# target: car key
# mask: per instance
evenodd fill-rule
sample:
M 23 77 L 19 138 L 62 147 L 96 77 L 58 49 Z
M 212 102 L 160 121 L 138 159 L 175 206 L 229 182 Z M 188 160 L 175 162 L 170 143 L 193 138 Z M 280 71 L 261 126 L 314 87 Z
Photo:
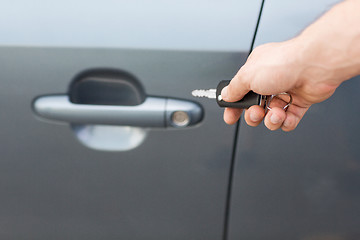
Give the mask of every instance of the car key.
M 218 85 L 216 89 L 201 90 L 196 90 L 192 91 L 192 95 L 196 97 L 206 97 L 212 99 L 216 99 L 217 104 L 221 107 L 237 108 L 246 109 L 254 105 L 258 105 L 267 109 L 268 111 L 272 109 L 268 106 L 273 98 L 279 95 L 287 95 L 291 98 L 283 108 L 285 110 L 291 105 L 292 101 L 292 96 L 287 93 L 282 93 L 274 95 L 266 96 L 268 95 L 260 95 L 252 91 L 248 92 L 242 99 L 236 102 L 227 102 L 222 99 L 221 94 L 222 89 L 230 83 L 230 80 L 222 80 Z
M 200 90 L 196 90 L 192 91 L 192 95 L 196 97 L 206 97 L 212 99 L 216 99 L 217 104 L 221 107 L 241 108 L 246 109 L 254 105 L 257 105 L 264 106 L 265 104 L 266 97 L 255 93 L 251 91 L 245 95 L 242 99 L 236 102 L 227 102 L 222 99 L 221 94 L 222 89 L 230 83 L 230 81 L 228 80 L 222 80 L 218 85 L 216 89 Z

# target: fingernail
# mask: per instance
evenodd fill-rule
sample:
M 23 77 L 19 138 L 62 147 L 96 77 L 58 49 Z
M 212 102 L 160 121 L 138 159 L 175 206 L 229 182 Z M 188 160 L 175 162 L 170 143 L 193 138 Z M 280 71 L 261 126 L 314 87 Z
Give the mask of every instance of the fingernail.
M 228 87 L 227 86 L 223 88 L 221 92 L 221 95 L 222 99 L 226 99 L 228 94 L 228 88 L 227 90 Z
M 283 125 L 285 126 L 283 127 L 290 127 L 290 122 L 288 121 L 284 121 Z
M 280 116 L 279 118 L 276 114 L 272 114 L 271 118 L 270 116 L 270 121 L 271 123 L 276 124 L 280 123 L 281 121 Z
M 250 115 L 250 120 L 254 122 L 257 122 L 261 120 L 261 116 L 260 116 L 254 112 L 251 112 Z

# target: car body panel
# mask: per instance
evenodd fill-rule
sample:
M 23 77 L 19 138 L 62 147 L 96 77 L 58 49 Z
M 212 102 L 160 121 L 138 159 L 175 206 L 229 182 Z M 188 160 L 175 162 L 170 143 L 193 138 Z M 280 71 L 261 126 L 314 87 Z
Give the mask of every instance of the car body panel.
M 242 119 L 236 153 L 230 212 L 229 239 L 314 239 L 318 240 L 327 239 L 359 239 L 360 211 L 359 203 L 360 197 L 360 152 L 359 147 L 360 119 L 358 91 L 360 87 L 360 76 L 342 84 L 331 98 L 322 103 L 313 105 L 306 114 L 295 131 L 288 133 L 280 131 L 271 132 L 262 125 L 256 128 L 249 127 Z M 273 41 L 281 41 L 294 36 L 336 2 L 334 1 L 273 1 L 269 0 L 265 4 L 255 45 Z M 269 29 L 270 26 L 278 26 L 275 28 Z
M 37 118 L 32 111 L 31 104 L 34 98 L 45 93 L 65 93 L 72 77 L 80 70 L 94 66 L 105 66 L 125 69 L 136 74 L 145 87 L 147 93 L 163 96 L 182 97 L 193 100 L 190 94 L 192 89 L 206 83 L 209 87 L 222 75 L 228 74 L 237 68 L 236 62 L 244 61 L 246 55 L 227 53 L 153 52 L 118 50 L 15 48 L 1 48 L 0 52 L 1 66 L 1 79 L 3 86 L 0 96 L 4 113 L 0 118 L 3 126 L 1 133 L 2 138 L 1 177 L 3 196 L 0 201 L 3 208 L 2 214 L 4 231 L 0 235 L 17 238 L 68 237 L 92 239 L 111 238 L 157 239 L 161 238 L 180 239 L 189 237 L 219 239 L 222 232 L 223 215 L 234 128 L 226 126 L 222 121 L 221 109 L 217 107 L 215 102 L 205 99 L 200 101 L 205 110 L 205 117 L 200 126 L 181 130 L 161 129 L 151 129 L 142 144 L 133 150 L 124 152 L 111 152 L 95 151 L 87 148 L 78 141 L 68 124 L 56 124 Z M 198 62 L 200 66 L 195 66 L 194 61 Z
M 217 1 L 200 0 L 196 1 L 186 0 L 178 1 L 156 0 L 96 0 L 88 1 L 84 0 L 40 1 L 15 0 L 10 2 L 2 2 L 2 6 L 0 18 L 0 26 L 1 32 L 0 45 L 14 46 L 63 47 L 73 47 L 147 49 L 227 51 L 249 51 L 250 45 L 255 27 L 261 1 L 229 0 Z
M 1 23 L 2 37 L 0 51 L 0 105 L 3 113 L 0 117 L 1 131 L 0 187 L 1 193 L 0 238 L 12 239 L 222 239 L 229 171 L 235 128 L 227 126 L 222 120 L 222 111 L 213 100 L 196 99 L 191 96 L 192 89 L 215 87 L 220 79 L 229 79 L 244 62 L 249 50 L 259 11 L 260 1 L 230 1 L 208 3 L 212 10 L 208 12 L 204 1 L 198 4 L 187 2 L 191 15 L 200 19 L 200 25 L 188 28 L 190 20 L 186 18 L 187 5 L 178 0 L 184 12 L 178 16 L 167 15 L 166 1 L 155 1 L 151 4 L 142 1 L 145 7 L 131 5 L 128 10 L 119 13 L 120 23 L 112 13 L 112 5 L 119 7 L 116 1 L 88 2 L 84 5 L 67 1 L 52 4 L 39 1 L 13 1 L 4 5 Z M 106 68 L 119 69 L 133 74 L 142 85 L 147 95 L 183 99 L 197 102 L 203 106 L 205 117 L 198 126 L 179 130 L 163 129 L 149 129 L 146 138 L 137 148 L 121 152 L 95 151 L 80 144 L 68 123 L 57 123 L 45 121 L 34 114 L 31 106 L 34 99 L 41 95 L 56 94 L 66 94 L 73 77 L 82 71 L 93 68 Z M 198 27 L 213 22 L 217 16 L 220 26 L 226 25 L 227 32 L 212 32 L 219 26 L 203 29 Z M 123 19 L 140 19 L 139 13 L 147 14 L 141 22 L 155 21 L 154 25 L 143 25 L 135 21 L 124 22 Z M 156 21 L 158 10 L 166 16 Z M 171 25 L 171 16 L 178 25 Z M 181 32 L 175 34 L 174 26 Z

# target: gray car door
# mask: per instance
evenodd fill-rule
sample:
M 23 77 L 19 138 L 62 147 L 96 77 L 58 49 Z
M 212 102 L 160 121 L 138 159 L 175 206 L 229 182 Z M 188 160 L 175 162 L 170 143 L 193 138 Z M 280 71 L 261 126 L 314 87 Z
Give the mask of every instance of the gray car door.
M 261 2 L 232 0 L 220 1 L 203 0 L 197 1 L 138 0 L 134 1 L 32 1 L 19 0 L 2 2 L 0 18 L 0 125 L 1 152 L 0 165 L 0 239 L 221 239 L 223 235 L 228 182 L 235 127 L 226 126 L 222 120 L 222 111 L 215 102 L 207 99 L 194 99 L 190 93 L 194 89 L 215 87 L 220 80 L 231 78 L 244 62 L 249 51 L 257 20 Z M 84 101 L 74 102 L 68 96 L 74 92 L 74 80 L 89 80 L 89 84 L 80 86 Z M 182 107 L 193 105 L 203 118 L 198 118 L 193 126 L 187 126 L 187 117 Z M 117 99 L 128 95 L 139 100 L 138 104 L 126 99 L 123 109 L 107 98 L 112 96 Z M 171 113 L 179 111 L 179 116 L 167 116 L 165 109 L 172 100 L 178 101 Z M 149 96 L 151 101 L 160 101 L 159 105 L 153 104 L 141 105 Z M 172 121 L 178 121 L 180 128 L 171 125 Z M 39 103 L 44 112 L 38 113 Z M 82 79 L 84 70 L 89 75 Z M 167 119 L 160 119 L 158 113 Z
M 309 240 L 354 240 L 360 238 L 360 151 L 359 147 L 360 119 L 358 92 L 360 88 L 360 79 L 357 77 L 342 84 L 331 98 L 324 102 L 311 107 L 295 131 L 286 133 L 280 131 L 272 132 L 261 126 L 251 129 L 242 119 L 239 133 L 233 172 L 231 201 L 228 233 L 229 239 L 246 239 L 250 240 L 269 239 L 286 240 L 290 239 Z M 300 1 L 270 0 L 265 3 L 255 44 L 259 45 L 266 42 L 286 40 L 294 36 L 329 8 L 337 1 L 328 0 L 316 1 Z

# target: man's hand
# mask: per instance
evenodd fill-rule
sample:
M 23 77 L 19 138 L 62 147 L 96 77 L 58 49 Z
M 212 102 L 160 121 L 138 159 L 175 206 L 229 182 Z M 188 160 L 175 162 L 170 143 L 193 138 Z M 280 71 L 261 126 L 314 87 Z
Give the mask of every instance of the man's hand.
M 281 43 L 271 43 L 260 46 L 254 50 L 243 67 L 239 71 L 229 84 L 227 88 L 223 89 L 222 96 L 225 101 L 233 102 L 241 99 L 250 90 L 262 95 L 268 95 L 286 92 L 292 95 L 293 102 L 286 111 L 282 109 L 287 103 L 275 97 L 271 103 L 271 109 L 266 116 L 265 115 L 265 110 L 259 106 L 254 106 L 245 111 L 245 119 L 248 125 L 252 126 L 256 126 L 260 124 L 264 117 L 264 122 L 267 128 L 274 130 L 281 128 L 285 131 L 290 131 L 296 128 L 301 119 L 310 106 L 315 103 L 320 102 L 331 96 L 338 85 L 331 85 L 319 80 L 322 78 L 327 78 L 327 71 L 321 68 L 317 69 L 309 67 L 300 59 L 296 57 L 303 47 L 298 45 L 295 39 Z M 224 119 L 226 123 L 231 124 L 235 123 L 239 118 L 242 111 L 238 109 L 226 108 L 224 115 Z M 317 77 L 310 76 L 317 75 Z
M 270 106 L 271 110 L 265 115 L 265 110 L 259 106 L 253 106 L 245 111 L 245 120 L 249 126 L 258 126 L 264 118 L 264 125 L 271 130 L 276 130 L 280 128 L 285 131 L 290 131 L 295 129 L 306 112 L 312 104 L 321 102 L 330 97 L 342 82 L 360 73 L 360 61 L 355 61 L 350 57 L 356 57 L 360 60 L 360 41 L 354 41 L 360 38 L 360 28 L 358 27 L 360 6 L 359 1 L 346 1 L 336 6 L 297 37 L 288 41 L 277 43 L 269 43 L 258 47 L 252 52 L 247 61 L 240 69 L 228 86 L 224 88 L 221 95 L 224 100 L 230 102 L 238 101 L 250 90 L 262 95 L 271 95 L 286 92 L 292 95 L 293 102 L 286 111 L 282 108 L 288 103 L 278 98 L 273 99 Z M 242 110 L 238 109 L 226 108 L 224 114 L 224 121 L 229 124 L 234 124 L 240 117 Z M 344 24 L 348 26 L 356 26 L 358 30 L 344 28 Z M 324 27 L 324 24 L 335 26 L 334 30 Z M 348 13 L 352 11 L 353 18 L 343 15 Z M 349 54 L 349 48 L 356 52 Z M 328 42 L 329 38 L 333 40 Z

